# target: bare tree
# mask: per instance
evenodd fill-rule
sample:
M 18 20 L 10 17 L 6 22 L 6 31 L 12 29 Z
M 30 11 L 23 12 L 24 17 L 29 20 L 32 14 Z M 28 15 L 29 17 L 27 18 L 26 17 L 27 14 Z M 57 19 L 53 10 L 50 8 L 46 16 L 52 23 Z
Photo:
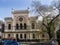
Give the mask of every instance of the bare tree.
M 56 0 L 58 1 L 54 1 L 52 2 L 54 7 L 56 7 L 59 11 L 59 13 L 54 19 L 58 17 L 59 15 L 60 17 L 60 0 Z M 57 40 L 59 45 L 60 45 L 60 29 L 56 32 L 57 36 Z M 60 27 L 59 26 L 59 28 L 60 28 Z
M 60 15 L 60 13 L 57 15 L 53 17 L 50 17 L 52 11 L 56 9 L 53 9 L 54 6 L 43 5 L 38 1 L 33 1 L 32 5 L 34 8 L 34 12 L 38 13 L 36 14 L 42 16 L 43 18 L 42 24 L 47 30 L 48 36 L 49 34 L 49 39 L 50 39 L 54 36 L 52 35 L 54 31 L 53 32 L 50 30 L 55 30 L 55 24 L 57 24 L 59 15 Z M 60 12 L 59 6 L 58 4 L 58 7 L 56 7 Z M 50 14 L 46 15 L 46 13 L 49 13 L 50 11 Z M 57 22 L 56 23 L 56 21 L 57 21 Z M 52 27 L 53 27 L 53 28 L 52 29 Z

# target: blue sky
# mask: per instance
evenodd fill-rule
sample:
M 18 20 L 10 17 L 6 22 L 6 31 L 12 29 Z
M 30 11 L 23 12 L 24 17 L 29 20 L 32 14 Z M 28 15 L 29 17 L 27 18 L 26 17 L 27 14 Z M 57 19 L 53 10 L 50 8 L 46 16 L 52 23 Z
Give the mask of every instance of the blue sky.
M 32 0 L 0 0 L 0 20 L 5 18 L 6 17 L 11 17 L 12 16 L 11 12 L 12 8 L 17 9 L 26 9 L 27 7 L 31 7 Z M 42 0 L 40 1 L 44 4 L 50 4 L 52 0 Z M 35 0 L 35 1 L 36 1 L 37 0 Z

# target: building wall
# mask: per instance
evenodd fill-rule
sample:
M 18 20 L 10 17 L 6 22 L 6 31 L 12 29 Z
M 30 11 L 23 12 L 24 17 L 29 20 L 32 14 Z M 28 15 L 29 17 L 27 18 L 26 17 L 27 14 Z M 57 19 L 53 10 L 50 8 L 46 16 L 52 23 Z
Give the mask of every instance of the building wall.
M 49 37 L 46 32 L 43 37 L 41 32 L 40 34 L 40 29 L 38 28 L 39 24 L 35 21 L 39 18 L 37 17 L 29 17 L 29 11 L 26 10 L 21 12 L 20 10 L 14 10 L 12 14 L 12 17 L 5 18 L 5 28 L 3 36 L 3 38 L 8 38 L 9 33 L 11 35 L 9 36 L 16 38 L 16 34 L 18 34 L 18 38 L 21 39 L 20 36 L 21 33 L 22 35 L 22 39 L 49 39 Z M 15 29 L 16 27 L 15 28 L 17 22 L 19 26 L 21 22 L 24 27 L 24 23 L 26 23 L 27 27 L 27 29 L 18 29 L 20 30 L 16 29 L 18 30 Z M 11 24 L 11 29 L 9 31 L 8 27 L 8 24 Z M 33 23 L 35 28 L 33 30 L 32 27 L 32 23 Z M 19 18 L 23 18 L 22 22 L 21 20 L 20 22 Z M 26 38 L 24 38 L 24 36 L 26 33 Z M 33 38 L 33 36 L 34 36 L 34 37 Z

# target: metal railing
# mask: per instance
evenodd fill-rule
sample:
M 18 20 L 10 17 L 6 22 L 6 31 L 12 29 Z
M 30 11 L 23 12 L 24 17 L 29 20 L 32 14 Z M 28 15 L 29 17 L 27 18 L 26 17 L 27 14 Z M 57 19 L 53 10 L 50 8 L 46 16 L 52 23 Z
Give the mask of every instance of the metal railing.
M 9 28 L 8 26 L 3 27 L 6 29 L 4 30 L 30 30 L 30 29 L 35 30 L 37 28 L 32 29 L 30 26 L 26 26 L 26 27 L 25 29 L 23 25 L 22 28 L 20 26 L 16 27 L 17 26 L 11 26 L 10 29 Z
M 10 28 L 7 26 L 5 26 L 5 30 L 26 30 L 27 29 L 27 25 L 25 29 L 23 25 L 22 28 L 20 26 L 16 27 L 17 26 L 11 26 Z

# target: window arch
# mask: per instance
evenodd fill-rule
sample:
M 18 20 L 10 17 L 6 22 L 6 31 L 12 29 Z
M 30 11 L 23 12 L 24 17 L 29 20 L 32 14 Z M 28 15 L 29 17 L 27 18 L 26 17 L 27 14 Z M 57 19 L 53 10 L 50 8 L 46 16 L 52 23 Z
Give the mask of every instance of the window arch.
M 35 39 L 35 34 L 31 35 L 33 36 L 33 39 Z
M 26 35 L 25 33 L 24 36 L 25 40 L 27 36 Z
M 27 27 L 26 23 L 24 23 L 24 29 L 28 28 Z
M 21 33 L 20 36 L 21 40 L 23 37 L 23 35 Z
M 16 38 L 18 38 L 18 34 L 16 34 Z
M 20 23 L 20 29 L 24 28 L 23 27 L 22 23 Z
M 10 37 L 10 34 L 8 34 L 8 37 Z
M 16 29 L 19 29 L 19 25 L 17 23 L 16 25 Z
M 35 29 L 35 25 L 36 24 L 32 23 L 32 29 Z
M 43 35 L 42 33 L 42 37 L 45 37 L 44 33 Z
M 11 27 L 11 24 L 8 24 L 8 28 L 10 31 Z

